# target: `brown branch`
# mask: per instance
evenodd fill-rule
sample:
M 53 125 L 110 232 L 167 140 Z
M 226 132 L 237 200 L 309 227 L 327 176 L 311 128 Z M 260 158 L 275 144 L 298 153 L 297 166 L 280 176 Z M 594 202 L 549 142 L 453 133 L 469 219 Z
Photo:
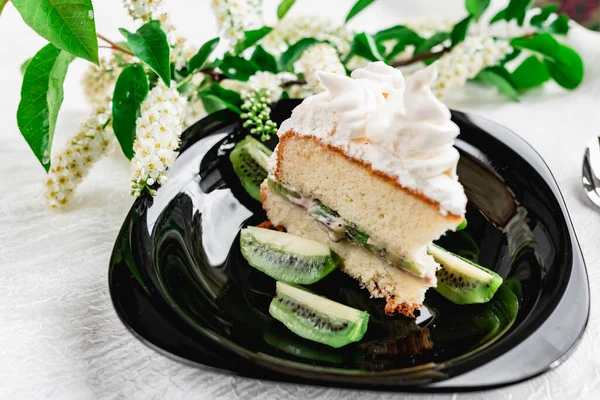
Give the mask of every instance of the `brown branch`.
M 297 79 L 299 80 L 293 80 L 285 82 L 281 85 L 283 88 L 287 88 L 292 86 L 295 85 L 302 85 L 307 83 L 307 81 L 302 79 Z
M 410 65 L 417 62 L 426 60 L 432 58 L 437 58 L 445 54 L 451 50 L 450 48 L 445 48 L 440 51 L 420 54 L 409 59 L 403 60 L 398 61 L 390 65 L 396 68 L 398 67 Z M 215 82 L 219 82 L 226 78 L 225 75 L 213 69 L 209 68 L 204 68 L 199 71 L 210 76 Z M 298 79 L 285 82 L 281 85 L 284 89 L 290 87 L 294 85 L 302 85 L 308 83 L 303 79 Z
M 212 80 L 216 82 L 220 82 L 227 77 L 223 74 L 213 69 L 209 68 L 203 68 L 198 71 L 207 75 L 211 76 Z
M 404 60 L 400 60 L 390 65 L 395 68 L 410 65 L 417 62 L 424 61 L 431 58 L 437 58 L 445 54 L 451 50 L 450 48 L 445 48 L 440 51 L 420 54 L 413 57 L 409 59 Z
M 97 33 L 97 37 L 102 40 L 109 44 L 111 49 L 115 50 L 120 51 L 133 56 L 134 54 L 130 51 L 107 38 L 103 35 L 99 33 Z

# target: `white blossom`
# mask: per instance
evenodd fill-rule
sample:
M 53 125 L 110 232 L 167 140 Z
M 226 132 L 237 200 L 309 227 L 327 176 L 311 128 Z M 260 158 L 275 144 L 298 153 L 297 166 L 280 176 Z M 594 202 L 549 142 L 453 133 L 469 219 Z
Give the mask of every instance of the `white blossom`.
M 308 85 L 316 91 L 322 91 L 319 80 L 316 73 L 320 71 L 330 72 L 335 74 L 346 75 L 345 69 L 339 58 L 337 51 L 331 45 L 324 43 L 320 43 L 312 46 L 307 49 L 296 63 L 294 67 L 297 72 L 303 72 Z
M 432 89 L 435 95 L 439 98 L 443 98 L 451 89 L 464 86 L 467 80 L 475 77 L 479 72 L 488 67 L 499 64 L 512 50 L 512 49 L 506 40 L 496 40 L 488 36 L 471 36 L 456 46 L 448 53 L 441 57 L 438 62 L 438 77 L 432 85 Z
M 281 85 L 281 81 L 276 74 L 270 72 L 264 71 L 259 71 L 250 77 L 248 81 L 248 90 L 252 91 L 257 92 L 261 89 L 265 89 L 265 93 L 267 100 L 271 103 L 278 101 L 282 94 L 283 90 L 280 85 Z
M 200 97 L 196 93 L 189 98 L 186 113 L 184 124 L 184 128 L 187 128 L 206 116 L 208 115 L 204 107 L 204 105 Z
M 98 66 L 91 64 L 89 68 L 83 77 L 82 82 L 84 94 L 89 104 L 95 107 L 104 104 L 107 97 L 111 96 L 117 79 L 122 69 L 122 68 L 118 66 L 116 60 L 112 56 L 109 58 L 101 58 Z
M 73 196 L 75 190 L 85 177 L 94 163 L 107 153 L 114 141 L 114 134 L 109 120 L 111 109 L 110 104 L 98 107 L 81 126 L 78 134 L 70 140 L 66 148 L 54 157 L 53 162 L 45 180 L 45 197 L 48 205 L 54 208 L 60 208 L 69 203 Z
M 276 103 L 282 96 L 284 89 L 282 85 L 288 82 L 298 80 L 298 76 L 292 73 L 287 72 L 283 72 L 275 74 L 267 71 L 260 71 L 252 75 L 247 82 L 233 81 L 235 82 L 239 82 L 240 84 L 229 83 L 230 80 L 225 80 L 220 84 L 225 88 L 236 91 L 243 95 L 247 92 L 259 92 L 262 88 L 269 103 Z
M 417 33 L 420 37 L 428 38 L 438 32 L 450 32 L 453 28 L 455 22 L 451 19 L 439 16 L 430 16 L 426 17 L 418 18 L 406 21 L 403 25 Z
M 237 43 L 244 39 L 244 31 L 257 27 L 261 24 L 261 20 L 262 0 L 212 0 L 211 3 L 213 12 L 217 20 L 217 24 L 220 34 L 229 42 L 231 47 L 235 47 Z
M 243 91 L 248 89 L 248 83 L 246 82 L 233 79 L 225 79 L 220 82 L 221 87 L 225 89 L 234 91 L 241 94 Z
M 157 19 L 156 17 L 158 14 L 160 6 L 163 0 L 123 0 L 124 5 L 131 17 L 132 17 L 136 20 L 140 20 L 144 22 L 147 22 L 153 19 Z
M 180 70 L 185 66 L 187 62 L 195 53 L 198 49 L 187 45 L 187 40 L 180 34 L 176 30 L 168 14 L 161 9 L 162 0 L 124 0 L 125 7 L 136 21 L 145 22 L 152 20 L 156 20 L 161 23 L 161 27 L 167 36 L 168 42 L 171 48 L 170 61 L 175 64 L 176 69 Z
M 183 130 L 186 111 L 186 101 L 175 88 L 168 88 L 161 82 L 152 89 L 142 104 L 140 117 L 136 120 L 136 138 L 134 142 L 134 156 L 131 161 L 131 191 L 133 195 L 139 196 L 144 188 L 153 186 L 156 182 L 162 185 L 166 180 L 166 169 L 173 164 L 178 154 L 177 150 L 179 146 L 181 134 Z M 155 191 L 150 189 L 151 194 Z
M 261 45 L 268 51 L 275 54 L 279 54 L 286 50 L 289 46 L 304 38 L 311 37 L 321 41 L 327 41 L 333 44 L 337 49 L 339 53 L 345 55 L 350 52 L 350 47 L 353 37 L 352 33 L 343 25 L 337 25 L 329 18 L 316 15 L 309 16 L 287 16 L 277 23 L 273 30 L 261 40 Z

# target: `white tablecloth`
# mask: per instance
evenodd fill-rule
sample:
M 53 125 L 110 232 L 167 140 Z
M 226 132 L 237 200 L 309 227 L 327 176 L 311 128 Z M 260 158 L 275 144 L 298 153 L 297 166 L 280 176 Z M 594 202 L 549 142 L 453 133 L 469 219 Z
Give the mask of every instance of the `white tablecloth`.
M 372 399 L 389 398 L 391 394 L 275 383 L 224 375 L 188 367 L 158 354 L 135 339 L 118 320 L 110 302 L 107 284 L 107 267 L 114 240 L 132 201 L 128 194 L 128 163 L 119 153 L 102 160 L 78 190 L 80 201 L 65 212 L 53 212 L 46 207 L 41 196 L 44 172 L 20 135 L 15 120 L 20 88 L 19 63 L 33 55 L 44 42 L 27 28 L 9 2 L 0 20 L 0 189 L 0 398 L 255 398 Z M 471 88 L 450 100 L 451 107 L 480 114 L 509 127 L 530 142 L 546 160 L 561 187 L 586 259 L 593 295 L 600 287 L 600 223 L 600 213 L 592 208 L 582 193 L 580 179 L 582 152 L 590 137 L 600 134 L 600 35 L 575 28 L 568 39 L 583 55 L 588 68 L 585 82 L 577 91 L 567 92 L 551 84 L 525 95 L 520 103 L 514 103 L 490 91 Z M 455 397 L 505 399 L 592 398 L 600 395 L 600 309 L 593 303 L 589 326 L 581 344 L 572 357 L 555 370 L 523 383 L 493 391 L 460 395 Z M 462 0 L 381 0 L 353 22 L 354 27 L 372 29 L 389 26 L 414 15 L 440 14 L 462 17 Z M 199 45 L 214 35 L 215 27 L 208 0 L 165 0 L 165 4 L 183 33 Z M 57 149 L 71 136 L 89 111 L 85 104 L 79 83 L 86 64 L 76 60 L 65 83 L 66 95 L 55 138 Z M 98 31 L 118 40 L 118 26 L 134 28 L 117 0 L 95 2 Z M 336 15 L 340 20 L 353 1 L 320 1 L 298 0 L 294 13 L 311 13 L 317 3 L 321 14 Z M 449 398 L 453 395 L 411 395 L 410 398 Z M 273 11 L 276 1 L 268 1 Z

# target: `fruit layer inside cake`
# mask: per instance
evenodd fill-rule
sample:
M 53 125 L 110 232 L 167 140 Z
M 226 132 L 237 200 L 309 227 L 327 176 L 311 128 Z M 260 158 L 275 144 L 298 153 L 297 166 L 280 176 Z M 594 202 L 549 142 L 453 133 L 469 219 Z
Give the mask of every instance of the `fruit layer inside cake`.
M 281 126 L 278 133 L 280 141 L 270 160 L 272 175 L 261 185 L 261 200 L 271 222 L 284 227 L 292 233 L 326 243 L 342 257 L 342 269 L 366 287 L 372 295 L 387 299 L 386 313 L 399 312 L 409 316 L 422 304 L 426 290 L 436 284 L 435 272 L 439 266 L 427 252 L 428 245 L 447 231 L 456 229 L 464 217 L 466 198 L 456 175 L 456 167 L 459 155 L 453 144 L 460 130 L 450 119 L 450 111 L 431 94 L 429 85 L 436 75 L 435 65 L 418 72 L 405 82 L 400 72 L 382 63 L 373 63 L 348 77 L 324 73 L 319 75 L 324 92 L 306 99 Z

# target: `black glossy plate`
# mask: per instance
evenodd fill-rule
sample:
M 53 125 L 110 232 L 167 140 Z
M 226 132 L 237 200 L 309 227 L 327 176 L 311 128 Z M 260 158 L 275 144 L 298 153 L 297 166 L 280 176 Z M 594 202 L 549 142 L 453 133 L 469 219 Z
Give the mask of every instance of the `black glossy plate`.
M 467 230 L 446 235 L 439 244 L 498 272 L 505 280 L 493 300 L 483 305 L 457 306 L 430 290 L 416 320 L 383 315 L 383 300 L 373 299 L 356 282 L 337 271 L 310 288 L 334 300 L 368 311 L 371 317 L 367 333 L 361 342 L 336 350 L 297 337 L 268 315 L 268 306 L 274 292 L 274 280 L 249 267 L 239 252 L 239 228 L 248 224 L 258 224 L 266 219 L 260 204 L 248 196 L 233 173 L 227 154 L 245 135 L 235 114 L 224 110 L 201 121 L 184 133 L 181 155 L 169 174 L 169 180 L 153 198 L 138 198 L 123 225 L 112 255 L 109 276 L 110 293 L 117 313 L 132 333 L 157 351 L 193 365 L 204 365 L 251 377 L 347 387 L 432 391 L 480 389 L 506 385 L 530 378 L 558 365 L 574 349 L 586 326 L 589 310 L 589 289 L 584 262 L 559 189 L 541 157 L 518 136 L 487 120 L 455 112 L 452 117 L 462 130 L 456 145 L 462 154 L 458 172 L 469 198 Z M 289 100 L 280 102 L 273 111 L 273 119 L 280 124 L 299 102 Z M 268 145 L 274 148 L 276 137 Z

